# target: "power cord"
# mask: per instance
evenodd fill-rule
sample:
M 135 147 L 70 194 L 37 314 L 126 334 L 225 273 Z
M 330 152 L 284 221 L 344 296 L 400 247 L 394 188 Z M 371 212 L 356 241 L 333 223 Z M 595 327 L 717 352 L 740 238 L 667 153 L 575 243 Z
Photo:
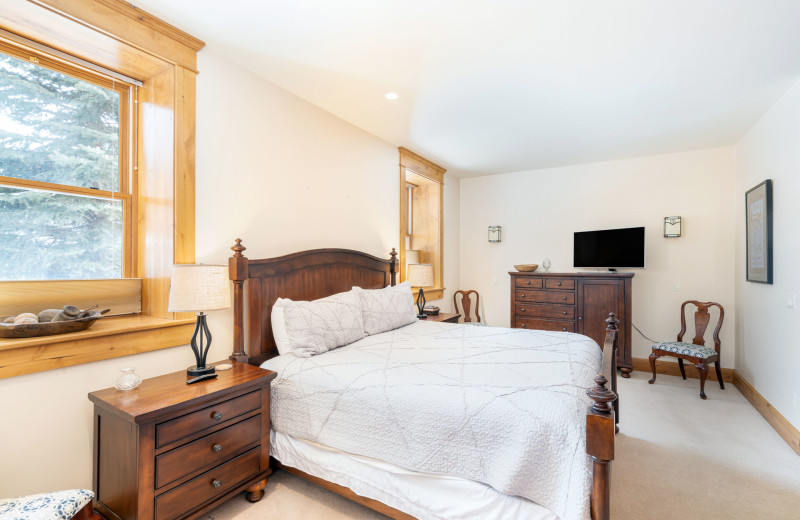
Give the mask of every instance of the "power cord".
M 636 325 L 632 323 L 633 328 L 643 337 L 653 343 L 659 343 L 655 341 L 646 336 Z

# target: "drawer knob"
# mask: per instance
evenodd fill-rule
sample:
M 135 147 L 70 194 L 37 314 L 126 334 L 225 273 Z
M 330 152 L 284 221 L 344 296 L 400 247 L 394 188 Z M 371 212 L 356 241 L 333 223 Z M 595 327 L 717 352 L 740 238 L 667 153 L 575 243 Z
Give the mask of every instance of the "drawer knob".
M 521 325 L 522 328 L 526 328 L 526 325 L 524 324 Z
M 220 421 L 222 418 L 223 417 L 221 413 L 217 412 L 215 412 L 212 416 L 213 419 L 217 421 Z
M 567 299 L 567 297 L 565 296 L 561 298 L 563 299 L 562 300 L 566 301 Z
M 566 328 L 562 328 L 562 331 L 566 331 L 567 329 Z
M 220 480 L 213 480 L 212 482 L 212 486 L 215 488 L 219 488 L 222 484 Z
M 565 315 L 568 313 L 565 311 L 563 311 L 562 314 Z
M 582 320 L 582 317 L 578 317 L 578 320 Z
M 560 286 L 562 285 L 562 282 L 558 282 L 557 285 Z
M 528 280 L 527 282 L 526 280 L 526 285 L 530 285 L 531 282 Z
M 222 449 L 222 445 L 220 444 L 214 444 L 212 448 L 215 453 L 219 453 Z
M 524 312 L 525 310 L 525 308 L 521 308 L 521 311 Z

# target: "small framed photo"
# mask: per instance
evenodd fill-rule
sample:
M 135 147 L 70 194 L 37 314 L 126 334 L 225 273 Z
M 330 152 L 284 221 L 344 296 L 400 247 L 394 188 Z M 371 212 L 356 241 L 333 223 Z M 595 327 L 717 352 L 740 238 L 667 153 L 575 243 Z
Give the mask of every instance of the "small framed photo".
M 773 229 L 772 188 L 772 180 L 768 179 L 746 192 L 745 198 L 746 206 L 746 280 L 751 282 L 773 284 Z

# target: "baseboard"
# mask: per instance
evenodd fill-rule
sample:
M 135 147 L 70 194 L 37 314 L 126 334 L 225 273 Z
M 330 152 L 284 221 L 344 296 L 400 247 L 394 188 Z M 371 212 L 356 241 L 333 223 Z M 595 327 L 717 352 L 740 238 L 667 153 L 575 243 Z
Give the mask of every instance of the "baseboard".
M 671 361 L 669 357 L 660 357 L 656 363 L 656 370 L 657 374 L 680 376 L 680 370 L 677 361 Z M 648 358 L 632 358 L 633 370 L 652 374 Z M 699 372 L 691 363 L 684 363 L 685 370 L 687 378 L 699 379 Z M 723 381 L 729 383 L 734 383 L 734 369 L 721 367 Z M 717 377 L 713 365 L 710 365 L 706 381 L 717 381 Z
M 733 382 L 736 387 L 748 400 L 753 406 L 767 421 L 798 455 L 800 455 L 800 431 L 796 428 L 784 417 L 747 381 L 737 372 L 735 372 Z

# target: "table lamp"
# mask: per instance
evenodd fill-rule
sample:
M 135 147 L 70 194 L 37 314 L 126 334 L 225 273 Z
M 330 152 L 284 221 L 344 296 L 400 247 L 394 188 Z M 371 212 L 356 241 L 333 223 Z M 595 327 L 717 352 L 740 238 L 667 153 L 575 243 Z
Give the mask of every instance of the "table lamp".
M 212 338 L 207 325 L 205 311 L 227 308 L 231 306 L 228 273 L 228 266 L 210 265 L 181 264 L 172 266 L 168 312 L 197 312 L 197 323 L 190 343 L 196 359 L 196 365 L 187 368 L 187 376 L 197 376 L 216 372 L 214 368 L 206 366 L 206 361 Z
M 428 316 L 423 313 L 423 309 L 426 302 L 424 295 L 423 287 L 432 287 L 434 284 L 434 272 L 432 264 L 409 264 L 407 267 L 407 278 L 413 287 L 418 287 L 420 288 L 416 303 L 418 308 L 418 313 L 417 317 L 420 319 L 426 319 Z

